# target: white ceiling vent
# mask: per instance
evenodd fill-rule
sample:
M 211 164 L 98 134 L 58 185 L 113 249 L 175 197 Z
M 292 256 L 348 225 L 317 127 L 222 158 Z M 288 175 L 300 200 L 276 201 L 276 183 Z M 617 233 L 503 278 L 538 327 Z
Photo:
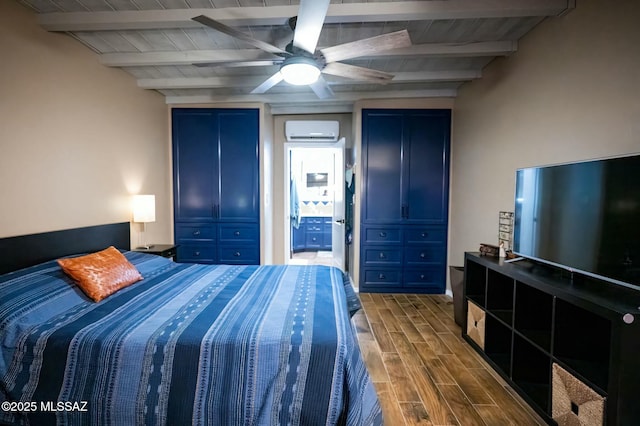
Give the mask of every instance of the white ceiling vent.
M 287 141 L 292 142 L 336 142 L 339 137 L 339 121 L 285 121 L 285 132 Z

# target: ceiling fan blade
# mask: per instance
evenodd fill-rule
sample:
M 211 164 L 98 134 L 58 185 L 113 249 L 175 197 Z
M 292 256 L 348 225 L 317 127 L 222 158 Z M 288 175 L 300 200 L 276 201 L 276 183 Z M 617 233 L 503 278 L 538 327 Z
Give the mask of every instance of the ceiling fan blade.
M 326 65 L 322 72 L 327 74 L 359 80 L 369 81 L 382 84 L 386 84 L 393 79 L 394 75 L 384 72 L 368 68 L 360 67 L 337 62 L 333 62 Z
M 320 76 L 316 82 L 309 85 L 316 95 L 321 99 L 325 99 L 334 97 L 334 93 L 322 76 Z
M 223 67 L 227 68 L 246 67 L 270 66 L 275 65 L 280 65 L 282 62 L 282 60 L 256 60 L 252 61 L 225 62 L 216 62 L 196 63 L 192 64 L 197 67 Z
M 359 57 L 387 50 L 399 48 L 403 48 L 411 46 L 411 42 L 407 30 L 402 30 L 395 32 L 381 35 L 352 42 L 334 46 L 321 49 L 320 51 L 328 63 Z
M 322 28 L 327 12 L 330 0 L 301 0 L 294 34 L 293 45 L 308 52 L 314 54 Z
M 200 15 L 191 19 L 211 28 L 246 42 L 260 49 L 270 53 L 281 55 L 289 56 L 290 54 L 284 50 L 270 44 L 250 37 L 242 32 L 221 23 L 204 15 Z
M 284 79 L 282 75 L 279 71 L 274 74 L 268 79 L 261 84 L 250 92 L 252 94 L 260 94 L 264 93 Z

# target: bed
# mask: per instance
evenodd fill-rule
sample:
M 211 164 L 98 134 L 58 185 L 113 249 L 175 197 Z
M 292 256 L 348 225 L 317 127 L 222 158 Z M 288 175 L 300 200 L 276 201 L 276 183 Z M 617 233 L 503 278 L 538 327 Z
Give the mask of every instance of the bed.
M 179 264 L 158 256 L 129 251 L 128 222 L 110 228 L 93 227 L 0 240 L 0 257 L 4 274 L 0 276 L 0 423 L 10 424 L 119 425 L 325 425 L 382 425 L 382 416 L 376 393 L 361 356 L 350 316 L 361 307 L 347 276 L 332 267 L 269 265 L 264 266 Z M 114 244 L 144 278 L 96 303 L 88 298 L 58 264 L 56 259 L 94 251 Z

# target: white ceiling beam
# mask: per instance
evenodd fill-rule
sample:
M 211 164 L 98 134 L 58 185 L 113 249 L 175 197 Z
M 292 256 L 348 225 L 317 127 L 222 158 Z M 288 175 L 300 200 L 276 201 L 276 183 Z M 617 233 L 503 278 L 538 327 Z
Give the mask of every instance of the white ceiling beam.
M 407 48 L 394 49 L 383 51 L 376 55 L 370 55 L 360 58 L 354 59 L 372 59 L 378 57 L 457 57 L 465 56 L 466 57 L 491 56 L 507 56 L 517 51 L 517 41 L 513 40 L 506 40 L 504 41 L 480 42 L 460 44 L 446 43 L 430 43 L 414 45 Z
M 245 61 L 277 58 L 258 49 L 222 49 L 220 50 L 197 50 L 166 52 L 110 53 L 100 55 L 100 61 L 104 66 L 116 67 L 183 65 L 221 62 Z M 414 45 L 407 48 L 387 50 L 375 55 L 369 55 L 358 59 L 374 59 L 378 57 L 449 57 L 472 56 L 505 56 L 514 53 L 517 49 L 517 41 L 496 41 L 461 44 L 452 44 L 438 43 Z
M 256 87 L 265 80 L 265 76 L 260 76 L 256 77 L 252 76 L 236 77 L 228 76 L 216 76 L 214 77 L 152 78 L 138 79 L 137 83 L 140 88 L 157 90 L 174 89 L 193 89 L 197 88 L 204 89 L 230 87 Z M 402 72 L 394 73 L 394 79 L 389 83 L 432 82 L 455 81 L 467 81 L 479 78 L 481 77 L 481 71 L 473 70 L 452 70 L 450 71 L 434 71 Z M 345 79 L 330 79 L 326 78 L 331 86 L 363 84 L 371 84 L 370 82 Z
M 571 0 L 433 0 L 429 1 L 383 2 L 331 4 L 325 22 L 329 23 L 360 22 L 404 21 L 495 18 L 503 18 L 525 16 L 556 16 L 561 14 L 571 7 Z
M 321 114 L 353 113 L 353 102 L 346 101 L 348 102 L 336 103 L 322 103 L 318 104 L 310 103 L 300 103 L 292 104 L 284 103 L 280 104 L 272 103 L 270 105 L 270 111 L 272 115 L 276 115 Z
M 468 81 L 481 78 L 482 74 L 482 70 L 444 70 L 442 71 L 429 71 L 407 72 L 402 72 L 394 73 L 394 77 L 391 82 L 392 83 L 425 82 L 435 82 L 458 81 Z
M 457 89 L 427 89 L 425 90 L 398 90 L 379 92 L 336 92 L 334 97 L 323 100 L 318 98 L 311 92 L 308 94 L 304 93 L 288 94 L 282 93 L 276 94 L 246 95 L 217 96 L 211 95 L 179 96 L 166 96 L 166 104 L 172 104 L 222 103 L 237 103 L 252 102 L 275 103 L 304 103 L 311 102 L 318 103 L 342 101 L 343 102 L 353 102 L 364 99 L 416 98 L 427 98 L 440 97 L 449 98 L 457 96 Z
M 264 82 L 265 76 L 256 77 L 252 76 L 234 77 L 222 76 L 204 78 L 196 77 L 172 78 L 156 78 L 138 79 L 137 82 L 138 87 L 145 89 L 161 90 L 168 89 L 188 89 L 201 88 L 203 89 L 229 87 L 255 87 Z
M 133 30 L 202 27 L 199 23 L 192 21 L 193 17 L 203 14 L 230 26 L 267 25 L 284 25 L 290 17 L 297 15 L 298 6 L 271 6 L 269 7 L 240 7 L 213 9 L 177 9 L 134 11 L 94 12 L 59 12 L 39 14 L 38 19 L 41 26 L 49 31 L 88 31 L 111 30 Z M 325 23 L 370 22 L 403 21 L 454 19 L 504 18 L 523 16 L 555 16 L 563 14 L 572 7 L 573 0 L 435 0 L 427 1 L 381 2 L 330 4 Z
M 272 25 L 281 25 L 286 23 L 287 19 L 297 14 L 297 6 L 274 6 L 272 7 L 245 7 L 210 9 L 170 9 L 160 10 L 97 12 L 58 12 L 39 14 L 38 21 L 43 28 L 49 31 L 92 31 L 125 30 L 166 29 L 177 28 L 205 28 L 202 24 L 192 20 L 195 16 L 204 15 L 229 26 Z
M 219 63 L 242 61 L 277 59 L 283 59 L 278 57 L 271 55 L 259 49 L 220 49 L 218 50 L 191 50 L 167 52 L 114 53 L 100 54 L 100 61 L 103 65 L 113 67 L 142 66 L 158 66 L 181 65 L 212 63 Z

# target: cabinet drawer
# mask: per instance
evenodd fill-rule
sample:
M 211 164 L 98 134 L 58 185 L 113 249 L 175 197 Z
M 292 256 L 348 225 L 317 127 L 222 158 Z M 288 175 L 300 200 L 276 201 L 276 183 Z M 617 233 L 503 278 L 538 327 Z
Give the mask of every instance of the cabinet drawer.
M 404 242 L 408 244 L 439 243 L 444 244 L 446 240 L 445 227 L 428 227 L 409 227 L 405 229 L 404 236 Z
M 160 255 L 166 258 L 175 258 L 177 254 L 177 247 L 174 247 L 170 249 L 164 251 L 159 254 Z
M 367 227 L 364 231 L 364 242 L 366 243 L 385 244 L 383 243 L 394 244 L 401 244 L 401 233 L 400 228 L 378 227 Z
M 444 290 L 445 283 L 443 267 L 437 266 L 435 267 L 426 267 L 418 269 L 408 269 L 404 271 L 403 285 L 409 287 L 419 287 L 422 289 L 431 289 L 440 291 Z
M 308 224 L 322 224 L 324 219 L 322 217 L 318 217 L 306 216 L 301 218 L 301 223 Z
M 259 230 L 258 225 L 254 224 L 219 224 L 219 238 L 220 242 L 228 242 L 257 243 L 259 239 Z
M 401 283 L 401 271 L 397 269 L 368 269 L 364 269 L 364 284 L 367 286 L 377 286 L 381 287 L 392 286 L 396 286 L 400 287 Z
M 332 246 L 332 236 L 331 229 L 327 230 L 325 228 L 325 230 L 322 234 L 322 248 L 325 249 L 331 250 Z
M 214 263 L 215 259 L 215 248 L 213 245 L 199 244 L 181 244 L 177 249 L 177 262 L 192 263 Z
M 307 227 L 306 240 L 306 247 L 309 248 L 318 248 L 322 246 L 323 244 L 323 233 L 320 231 L 311 232 Z
M 402 252 L 394 247 L 364 247 L 363 253 L 364 263 L 366 265 L 395 265 L 400 266 L 402 262 Z
M 444 262 L 445 252 L 443 246 L 437 245 L 439 246 L 426 246 L 405 248 L 405 265 L 440 264 Z
M 193 223 L 186 224 L 182 223 L 180 224 L 176 224 L 175 233 L 177 243 L 182 243 L 190 241 L 204 240 L 211 241 L 215 241 L 215 228 L 214 224 Z
M 226 264 L 259 264 L 259 249 L 254 246 L 220 246 L 218 249 L 218 253 L 219 263 Z

